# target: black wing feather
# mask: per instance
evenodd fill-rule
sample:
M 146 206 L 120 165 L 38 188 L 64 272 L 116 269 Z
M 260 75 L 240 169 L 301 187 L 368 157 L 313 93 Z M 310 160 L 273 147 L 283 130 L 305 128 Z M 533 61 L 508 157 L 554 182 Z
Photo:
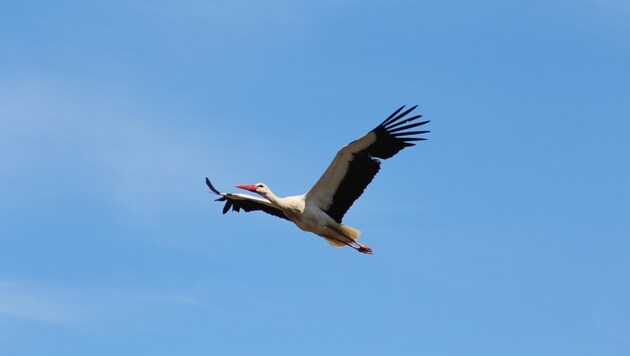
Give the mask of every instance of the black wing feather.
M 240 208 L 241 209 L 246 212 L 255 211 L 262 211 L 268 214 L 281 218 L 285 219 L 290 221 L 288 217 L 279 209 L 259 203 L 255 201 L 243 200 L 233 200 L 232 202 L 234 207 L 233 211 L 239 212 Z M 230 196 L 228 194 L 228 202 Z
M 274 216 L 289 220 L 281 210 L 254 200 L 246 200 L 232 194 L 226 193 L 222 193 L 215 189 L 207 177 L 206 179 L 206 184 L 210 189 L 214 193 L 222 196 L 215 201 L 225 201 L 225 204 L 223 208 L 223 214 L 225 214 L 231 209 L 236 212 L 240 212 L 241 209 L 246 212 L 255 211 L 262 211 Z
M 403 105 L 391 114 L 387 119 L 383 121 L 383 124 L 385 124 L 390 122 L 396 119 L 394 117 L 403 109 L 404 109 L 405 105 Z
M 423 115 L 418 115 L 405 119 L 403 118 L 417 107 L 417 105 L 399 113 L 404 109 L 404 105 L 398 109 L 372 131 L 376 135 L 376 139 L 371 145 L 360 151 L 354 153 L 352 159 L 349 163 L 347 172 L 334 194 L 332 203 L 325 211 L 336 221 L 341 223 L 344 215 L 373 179 L 380 169 L 380 159 L 387 159 L 393 156 L 406 147 L 415 146 L 411 142 L 425 140 L 425 138 L 408 136 L 427 133 L 431 131 L 405 131 L 425 124 L 430 121 L 414 122 Z
M 222 212 L 224 213 L 222 214 L 226 214 L 229 211 L 233 204 L 231 200 L 227 200 L 225 204 Z
M 380 161 L 372 158 L 367 154 L 363 152 L 353 154 L 355 155 L 349 165 L 348 170 L 345 176 L 334 195 L 333 202 L 329 208 L 325 210 L 327 214 L 340 224 L 343 217 L 352 205 L 354 201 L 358 198 L 373 179 L 380 169 Z
M 417 115 L 404 119 L 406 120 L 398 121 L 398 122 L 394 124 L 388 123 L 382 123 L 382 125 L 386 125 L 391 129 L 392 129 L 410 122 L 417 119 L 418 118 L 422 117 L 422 115 Z
M 393 156 L 408 145 L 411 138 L 403 137 L 406 133 L 400 131 L 424 125 L 430 121 L 425 121 L 414 123 L 401 127 L 396 127 L 401 123 L 396 121 L 401 119 L 412 110 L 416 108 L 416 105 L 410 109 L 395 117 L 395 119 L 388 122 L 385 121 L 378 126 L 372 131 L 377 135 L 377 139 L 374 143 L 364 150 L 368 154 L 376 158 L 387 159 Z M 421 116 L 417 116 L 403 121 L 407 123 L 419 118 Z M 422 133 L 428 133 L 428 131 Z
M 211 183 L 210 181 L 206 176 L 205 180 L 206 184 L 212 192 L 213 192 L 218 195 L 222 195 L 221 194 Z

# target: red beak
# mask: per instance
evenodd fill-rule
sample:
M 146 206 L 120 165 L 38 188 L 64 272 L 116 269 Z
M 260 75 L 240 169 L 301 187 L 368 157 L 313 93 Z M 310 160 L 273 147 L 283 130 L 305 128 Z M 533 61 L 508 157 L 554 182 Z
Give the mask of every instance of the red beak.
M 236 185 L 235 187 L 246 190 L 254 192 L 256 192 L 256 186 L 254 185 Z

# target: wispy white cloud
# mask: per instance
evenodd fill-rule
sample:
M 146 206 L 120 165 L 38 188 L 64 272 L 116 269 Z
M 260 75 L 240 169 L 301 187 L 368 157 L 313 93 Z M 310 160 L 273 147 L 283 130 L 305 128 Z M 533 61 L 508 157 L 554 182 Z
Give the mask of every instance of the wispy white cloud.
M 61 324 L 72 324 L 79 321 L 80 316 L 77 309 L 72 307 L 66 303 L 61 302 L 64 298 L 56 293 L 52 294 L 38 290 L 28 289 L 23 286 L 16 285 L 12 283 L 4 282 L 0 284 L 0 318 L 5 319 L 23 319 L 31 321 Z
M 0 319 L 11 320 L 21 320 L 71 326 L 77 326 L 96 325 L 109 322 L 111 313 L 115 311 L 127 311 L 145 308 L 152 309 L 160 309 L 166 306 L 177 305 L 183 307 L 207 310 L 206 305 L 194 293 L 153 291 L 148 290 L 110 287 L 88 287 L 45 285 L 11 281 L 0 281 Z
M 272 28 L 286 27 L 299 28 L 303 24 L 304 14 L 295 2 L 281 0 L 261 2 L 243 1 L 210 1 L 188 0 L 183 2 L 171 3 L 164 3 L 157 7 L 153 2 L 147 10 L 156 14 L 163 18 L 172 20 L 184 25 L 195 24 L 195 20 L 199 20 L 207 26 L 216 26 L 227 30 L 239 32 L 249 32 L 253 30 L 259 33 L 267 31 Z
M 164 210 L 182 200 L 195 178 L 199 190 L 203 189 L 202 181 L 205 149 L 201 142 L 193 139 L 183 131 L 176 133 L 167 127 L 160 127 L 159 120 L 152 120 L 153 113 L 147 112 L 141 104 L 136 105 L 119 96 L 109 96 L 107 104 L 95 93 L 90 93 L 79 83 L 69 83 L 62 80 L 26 77 L 13 80 L 0 86 L 0 168 L 3 172 L 0 176 L 0 181 L 20 182 L 24 176 L 55 174 L 64 177 L 82 177 L 75 189 L 85 193 L 84 198 L 102 200 L 120 208 L 131 214 L 150 215 Z

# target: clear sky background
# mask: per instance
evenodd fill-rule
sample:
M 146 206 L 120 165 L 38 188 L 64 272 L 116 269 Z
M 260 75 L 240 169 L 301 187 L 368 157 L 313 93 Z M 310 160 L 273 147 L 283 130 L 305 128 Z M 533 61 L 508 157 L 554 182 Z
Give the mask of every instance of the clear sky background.
M 3 1 L 0 12 L 0 355 L 630 355 L 630 4 L 622 0 L 469 1 Z M 267 214 L 223 214 L 202 180 L 208 175 L 220 190 L 232 190 L 233 185 L 265 182 L 279 195 L 301 194 L 311 187 L 341 146 L 366 133 L 402 104 L 415 105 L 431 121 L 429 139 L 385 162 L 380 173 L 343 221 L 364 231 L 360 240 L 375 249 L 373 257 L 329 246 L 325 241 Z

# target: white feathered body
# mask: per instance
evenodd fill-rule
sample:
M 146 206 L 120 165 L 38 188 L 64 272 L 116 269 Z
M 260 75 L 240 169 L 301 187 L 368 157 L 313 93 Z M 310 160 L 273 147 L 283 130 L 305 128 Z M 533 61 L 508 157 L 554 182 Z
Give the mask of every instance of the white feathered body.
M 339 223 L 333 219 L 316 204 L 310 200 L 306 200 L 306 195 L 292 196 L 281 198 L 277 197 L 270 192 L 265 197 L 269 199 L 270 203 L 278 208 L 297 226 L 304 231 L 311 232 L 326 239 L 327 242 L 336 247 L 342 247 L 357 240 L 361 231 Z

